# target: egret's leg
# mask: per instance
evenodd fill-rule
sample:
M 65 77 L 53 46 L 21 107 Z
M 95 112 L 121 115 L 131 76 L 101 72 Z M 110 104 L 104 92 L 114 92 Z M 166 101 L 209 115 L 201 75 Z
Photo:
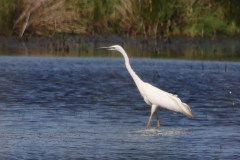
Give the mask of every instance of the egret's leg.
M 158 117 L 157 111 L 156 109 L 156 113 L 157 123 L 157 128 L 161 127 L 160 126 L 160 123 Z
M 157 106 L 156 105 L 152 105 L 150 119 L 149 117 L 148 127 L 150 127 L 150 123 L 152 118 L 153 113 L 156 111 Z
M 147 127 L 150 127 L 150 124 L 152 117 L 153 114 L 151 113 Z

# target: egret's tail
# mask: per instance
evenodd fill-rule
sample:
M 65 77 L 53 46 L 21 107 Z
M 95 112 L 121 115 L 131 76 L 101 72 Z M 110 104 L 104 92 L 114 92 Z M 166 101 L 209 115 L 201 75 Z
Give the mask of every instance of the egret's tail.
M 182 103 L 183 107 L 182 106 L 183 114 L 184 114 L 188 117 L 190 118 L 194 118 L 194 116 L 192 115 L 190 107 L 186 104 L 184 103 Z
M 190 112 L 186 114 L 186 116 L 193 119 L 194 117 L 191 112 Z

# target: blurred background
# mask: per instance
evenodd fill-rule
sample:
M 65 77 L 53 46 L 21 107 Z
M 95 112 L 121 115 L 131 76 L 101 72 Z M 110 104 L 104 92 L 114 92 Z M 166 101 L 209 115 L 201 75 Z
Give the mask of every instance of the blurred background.
M 239 10 L 240 2 L 237 0 L 152 0 L 102 0 L 41 0 L 36 1 L 32 0 L 1 0 L 0 5 L 0 35 L 5 36 L 17 35 L 21 37 L 25 35 L 46 36 L 51 37 L 58 33 L 81 34 L 97 34 L 101 33 L 110 34 L 115 34 L 127 36 L 150 38 L 155 38 L 165 36 L 195 36 L 234 35 L 238 35 L 240 31 L 240 8 Z

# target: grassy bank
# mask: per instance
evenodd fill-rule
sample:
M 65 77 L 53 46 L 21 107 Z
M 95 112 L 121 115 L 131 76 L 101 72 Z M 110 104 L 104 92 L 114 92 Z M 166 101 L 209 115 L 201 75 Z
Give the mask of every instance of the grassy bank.
M 17 35 L 21 37 L 24 35 L 39 35 L 52 37 L 57 33 L 95 34 L 102 33 L 139 37 L 152 38 L 167 36 L 206 36 L 229 35 L 238 35 L 240 32 L 240 25 L 239 10 L 240 2 L 237 0 L 153 0 L 103 0 L 41 0 L 2 0 L 0 3 L 0 30 L 1 35 Z

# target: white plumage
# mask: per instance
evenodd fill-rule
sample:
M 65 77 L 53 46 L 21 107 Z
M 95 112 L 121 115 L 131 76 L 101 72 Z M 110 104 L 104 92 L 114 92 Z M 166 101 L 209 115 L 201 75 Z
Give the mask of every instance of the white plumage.
M 161 108 L 169 110 L 174 112 L 178 112 L 184 114 L 190 118 L 193 118 L 190 107 L 186 104 L 182 102 L 181 101 L 177 96 L 159 89 L 155 87 L 148 83 L 143 82 L 136 74 L 132 69 L 129 62 L 129 59 L 126 53 L 122 47 L 118 45 L 113 45 L 115 46 L 107 47 L 101 47 L 101 48 L 110 50 L 119 51 L 123 56 L 125 60 L 125 64 L 127 69 L 135 82 L 137 86 L 140 93 L 144 99 L 144 100 L 147 104 L 152 106 L 151 110 L 151 114 L 149 119 L 148 126 L 149 127 L 153 113 L 156 112 L 157 121 L 159 129 L 160 125 L 158 118 L 157 112 L 157 108 Z

